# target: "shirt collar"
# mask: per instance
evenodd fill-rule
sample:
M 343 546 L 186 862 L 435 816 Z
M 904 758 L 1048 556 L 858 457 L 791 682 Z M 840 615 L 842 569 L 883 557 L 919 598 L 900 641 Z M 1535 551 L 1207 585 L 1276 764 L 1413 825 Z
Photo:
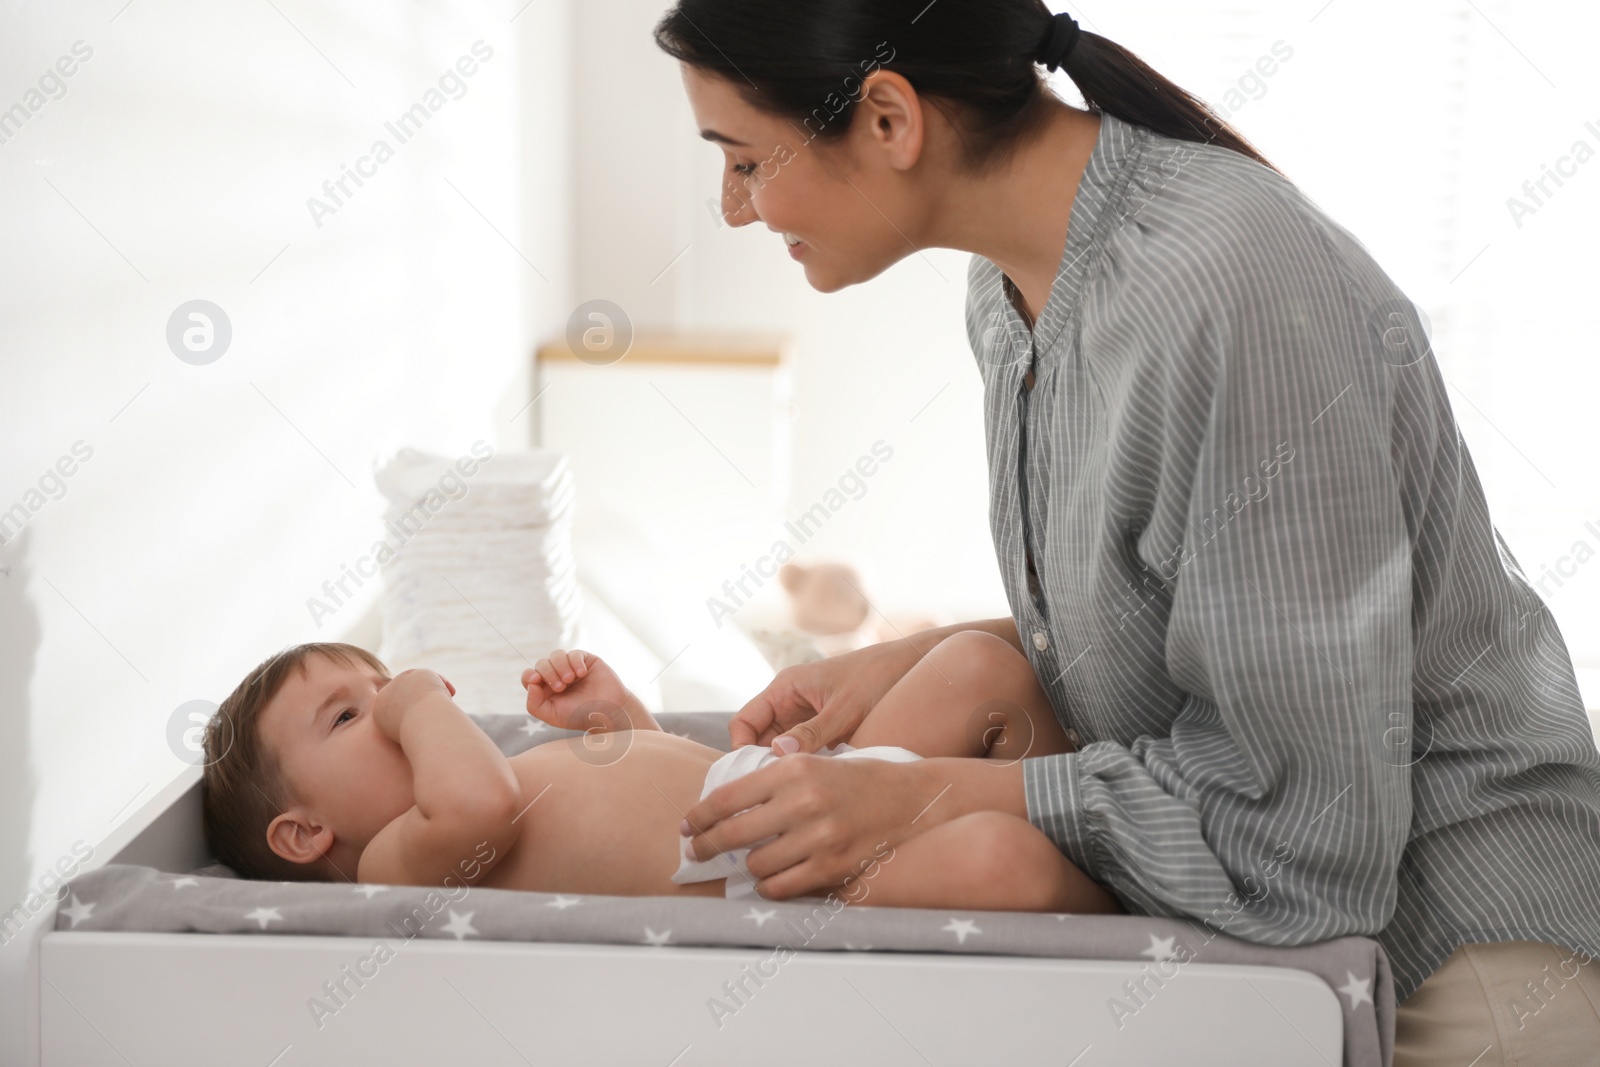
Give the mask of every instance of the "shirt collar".
M 1102 111 L 1099 133 L 1074 198 L 1064 250 L 1049 295 L 1033 331 L 1041 354 L 1051 349 L 1064 326 L 1074 318 L 1084 280 L 1107 231 L 1127 215 L 1124 209 L 1129 179 L 1139 150 L 1152 131 Z M 1025 329 L 1021 315 L 1002 289 L 1002 301 L 1008 315 L 1014 317 L 1017 326 Z

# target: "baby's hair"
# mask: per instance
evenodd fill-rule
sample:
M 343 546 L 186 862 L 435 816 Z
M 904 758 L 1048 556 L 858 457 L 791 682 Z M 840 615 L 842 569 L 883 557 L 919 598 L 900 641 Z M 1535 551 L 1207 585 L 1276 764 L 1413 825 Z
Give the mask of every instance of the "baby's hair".
M 259 734 L 260 714 L 282 688 L 292 670 L 305 675 L 306 661 L 314 652 L 353 666 L 369 666 L 387 680 L 390 672 L 371 652 L 354 645 L 339 643 L 306 643 L 283 650 L 255 667 L 218 708 L 205 729 L 202 786 L 203 827 L 207 845 L 215 859 L 235 871 L 241 878 L 292 881 L 329 880 L 318 864 L 290 862 L 273 851 L 266 840 L 266 828 L 291 799 L 275 754 L 262 744 Z

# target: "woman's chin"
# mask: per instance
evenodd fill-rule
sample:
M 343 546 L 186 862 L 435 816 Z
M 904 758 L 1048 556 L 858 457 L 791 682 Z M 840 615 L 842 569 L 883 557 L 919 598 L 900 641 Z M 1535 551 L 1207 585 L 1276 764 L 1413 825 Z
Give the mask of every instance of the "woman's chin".
M 821 263 L 813 256 L 808 255 L 801 263 L 806 279 L 813 289 L 821 293 L 833 293 L 848 287 L 873 280 L 904 257 L 893 255 L 877 261 L 864 255 L 848 261 L 842 269 L 837 259 Z
M 807 282 L 817 292 L 826 294 L 835 292 L 854 283 L 851 279 L 839 276 L 833 272 L 818 269 L 808 265 L 804 269 Z

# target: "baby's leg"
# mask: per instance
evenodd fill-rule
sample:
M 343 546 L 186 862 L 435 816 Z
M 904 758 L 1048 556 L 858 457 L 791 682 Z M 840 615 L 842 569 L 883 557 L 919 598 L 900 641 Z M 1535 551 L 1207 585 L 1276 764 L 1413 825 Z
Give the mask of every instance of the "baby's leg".
M 1061 853 L 1045 834 L 1026 820 L 1005 812 L 981 811 L 961 816 L 905 841 L 831 891 L 850 903 L 878 906 L 1085 913 L 1114 913 L 1122 911 L 1115 897 L 1094 882 Z
M 1061 727 L 1026 658 L 1000 636 L 971 629 L 950 635 L 933 648 L 874 706 L 848 741 L 852 746 L 897 745 L 925 757 L 984 757 L 1007 760 L 1069 752 L 1074 748 Z

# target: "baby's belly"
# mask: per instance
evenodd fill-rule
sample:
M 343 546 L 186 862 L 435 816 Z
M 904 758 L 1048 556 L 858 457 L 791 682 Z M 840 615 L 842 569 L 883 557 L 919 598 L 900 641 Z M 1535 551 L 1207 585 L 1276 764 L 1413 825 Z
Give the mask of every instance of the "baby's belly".
M 699 799 L 708 767 L 722 754 L 707 746 L 659 731 L 637 731 L 608 738 L 606 747 L 581 739 L 551 741 L 510 759 L 526 803 L 533 802 L 517 820 L 521 830 L 515 846 L 480 884 L 492 887 L 581 894 L 630 895 L 723 895 L 723 879 L 679 886 L 670 880 L 679 863 L 679 822 Z

